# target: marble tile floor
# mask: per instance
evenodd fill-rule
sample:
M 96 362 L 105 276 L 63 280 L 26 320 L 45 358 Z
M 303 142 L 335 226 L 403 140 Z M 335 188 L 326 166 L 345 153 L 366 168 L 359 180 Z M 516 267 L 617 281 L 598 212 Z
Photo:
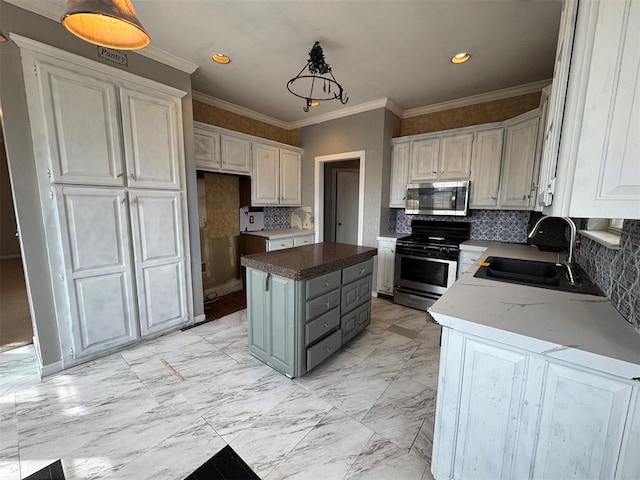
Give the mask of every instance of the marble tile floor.
M 439 355 L 440 328 L 423 312 L 399 306 L 383 298 L 373 298 L 371 325 L 336 354 L 306 376 L 291 380 L 250 356 L 246 344 L 246 309 L 183 332 L 175 332 L 85 364 L 39 381 L 32 344 L 0 354 L 0 478 L 5 480 L 22 479 L 61 458 L 67 479 L 183 479 L 228 444 L 264 480 L 293 479 L 431 479 L 430 466 Z

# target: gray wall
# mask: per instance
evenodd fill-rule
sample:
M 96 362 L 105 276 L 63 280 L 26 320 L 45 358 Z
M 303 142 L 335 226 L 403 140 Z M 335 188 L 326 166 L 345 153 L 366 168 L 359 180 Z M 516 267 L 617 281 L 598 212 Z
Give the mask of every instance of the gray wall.
M 15 234 L 17 229 L 9 178 L 8 166 L 3 142 L 0 134 L 0 259 L 5 258 L 19 256 L 20 254 L 19 241 Z
M 8 42 L 0 46 L 0 103 L 2 107 L 4 135 L 10 174 L 16 204 L 18 227 L 21 234 L 22 249 L 26 266 L 25 274 L 29 288 L 29 294 L 44 366 L 61 360 L 59 336 L 55 315 L 55 307 L 51 285 L 51 274 L 48 264 L 36 175 L 19 49 L 15 44 Z M 204 313 L 202 298 L 202 279 L 200 273 L 200 251 L 198 229 L 195 163 L 193 152 L 193 120 L 190 75 L 132 52 L 128 53 L 128 68 L 98 59 L 96 46 L 83 41 L 70 34 L 58 23 L 14 6 L 0 0 L 0 29 L 6 34 L 13 32 L 35 40 L 188 92 L 182 103 L 183 107 L 187 193 L 195 315 Z
M 376 246 L 376 238 L 381 232 L 386 233 L 388 226 L 388 180 L 390 172 L 390 141 L 392 133 L 399 120 L 394 114 L 384 108 L 373 110 L 303 128 L 300 137 L 300 146 L 304 149 L 302 171 L 302 183 L 303 205 L 314 205 L 314 173 L 315 157 L 319 156 L 337 154 L 353 151 L 365 150 L 365 182 L 364 227 L 363 244 L 369 246 Z

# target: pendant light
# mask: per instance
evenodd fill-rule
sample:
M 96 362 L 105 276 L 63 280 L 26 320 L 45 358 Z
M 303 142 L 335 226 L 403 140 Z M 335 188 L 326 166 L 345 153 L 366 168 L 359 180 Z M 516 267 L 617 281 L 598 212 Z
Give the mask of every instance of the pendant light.
M 67 0 L 65 11 L 61 19 L 62 24 L 73 34 L 84 40 L 97 45 L 123 50 L 133 50 L 146 47 L 150 42 L 150 38 L 137 17 L 130 0 Z

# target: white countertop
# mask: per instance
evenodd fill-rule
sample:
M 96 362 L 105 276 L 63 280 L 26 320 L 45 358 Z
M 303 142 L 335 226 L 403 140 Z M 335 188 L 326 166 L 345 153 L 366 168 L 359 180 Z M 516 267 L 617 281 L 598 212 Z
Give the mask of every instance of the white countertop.
M 311 229 L 289 228 L 291 229 L 267 230 L 263 230 L 242 232 L 240 233 L 265 237 L 270 240 L 291 237 L 303 236 L 308 235 L 314 235 L 315 231 Z
M 428 310 L 441 325 L 538 353 L 626 378 L 640 378 L 640 333 L 620 315 L 606 298 L 524 286 L 473 277 L 479 267 L 474 265 Z M 539 251 L 536 247 L 525 245 L 470 241 L 467 246 L 487 248 L 480 257 L 497 256 L 556 262 L 557 253 Z
M 377 237 L 377 241 L 384 240 L 394 240 L 411 235 L 408 233 L 390 233 L 386 234 L 382 234 Z

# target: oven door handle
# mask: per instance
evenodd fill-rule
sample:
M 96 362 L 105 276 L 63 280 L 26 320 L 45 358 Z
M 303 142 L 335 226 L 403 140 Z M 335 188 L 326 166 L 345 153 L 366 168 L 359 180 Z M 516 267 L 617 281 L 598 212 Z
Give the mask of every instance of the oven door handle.
M 411 255 L 400 253 L 396 253 L 396 257 L 401 257 L 410 259 L 421 260 L 426 260 L 434 262 L 443 263 L 449 264 L 449 265 L 458 263 L 457 260 L 450 260 L 435 258 L 427 256 L 421 256 Z

